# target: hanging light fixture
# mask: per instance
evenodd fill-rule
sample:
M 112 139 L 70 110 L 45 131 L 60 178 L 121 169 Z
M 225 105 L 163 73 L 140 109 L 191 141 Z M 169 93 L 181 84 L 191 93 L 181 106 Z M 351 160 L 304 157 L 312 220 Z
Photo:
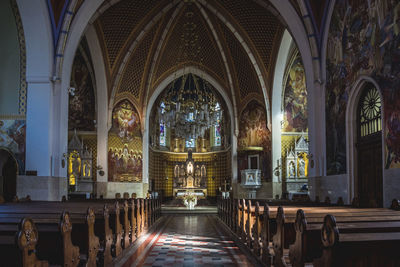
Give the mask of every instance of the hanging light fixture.
M 222 111 L 217 98 L 206 81 L 190 73 L 188 73 L 173 81 L 165 93 L 158 108 L 158 122 L 163 123 L 167 127 L 175 130 L 175 136 L 179 138 L 197 139 L 199 137 L 204 137 L 206 130 L 215 125 L 222 117 Z

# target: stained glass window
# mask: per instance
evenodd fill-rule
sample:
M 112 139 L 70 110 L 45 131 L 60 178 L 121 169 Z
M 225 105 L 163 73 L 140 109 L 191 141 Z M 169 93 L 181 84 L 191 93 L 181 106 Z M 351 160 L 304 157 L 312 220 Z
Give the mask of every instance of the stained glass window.
M 221 117 L 220 106 L 218 102 L 217 103 L 215 107 L 216 115 L 216 122 L 214 126 L 214 146 L 221 146 L 222 142 L 221 141 Z
M 186 147 L 189 148 L 194 148 L 195 146 L 195 141 L 192 137 L 191 139 L 187 139 L 186 142 Z
M 191 113 L 188 113 L 187 117 L 187 121 L 190 122 L 194 122 L 194 112 L 189 112 Z
M 160 124 L 160 145 L 162 146 L 166 146 L 166 131 L 165 124 L 166 123 L 162 122 Z
M 359 103 L 359 112 L 358 116 L 359 126 L 359 133 L 360 137 L 365 137 L 381 131 L 382 130 L 381 113 L 381 99 L 378 90 L 372 85 L 365 89 L 360 98 Z

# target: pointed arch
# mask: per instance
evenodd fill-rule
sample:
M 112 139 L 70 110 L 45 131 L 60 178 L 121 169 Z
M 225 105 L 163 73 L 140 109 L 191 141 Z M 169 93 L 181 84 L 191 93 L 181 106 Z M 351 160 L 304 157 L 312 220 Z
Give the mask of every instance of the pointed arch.
M 347 185 L 348 201 L 350 202 L 353 198 L 357 196 L 356 188 L 357 184 L 357 156 L 356 146 L 357 138 L 357 121 L 358 105 L 361 94 L 367 84 L 371 82 L 378 91 L 381 99 L 381 110 L 384 110 L 384 104 L 382 92 L 377 82 L 372 78 L 368 76 L 360 76 L 351 89 L 346 109 L 346 149 L 347 179 L 348 183 Z M 385 133 L 385 128 L 382 124 L 382 135 L 381 139 L 382 151 L 382 177 L 384 177 L 385 151 L 384 139 Z M 383 203 L 387 203 L 390 199 L 388 200 L 384 193 L 383 198 Z M 381 123 L 384 123 L 384 112 L 381 112 Z M 385 187 L 383 183 L 383 189 L 385 193 Z
M 155 102 L 157 98 L 168 85 L 177 77 L 181 76 L 186 73 L 192 73 L 202 77 L 210 83 L 218 92 L 222 97 L 225 102 L 228 109 L 231 124 L 231 128 L 232 146 L 231 160 L 232 164 L 232 180 L 236 182 L 237 180 L 237 161 L 235 160 L 237 156 L 237 139 L 234 133 L 237 128 L 234 117 L 234 113 L 233 106 L 227 94 L 225 89 L 209 74 L 200 69 L 195 66 L 186 66 L 186 67 L 179 69 L 170 75 L 159 84 L 152 95 L 149 99 L 147 108 L 145 112 L 143 140 L 143 183 L 148 183 L 149 161 L 149 139 L 150 117 L 151 111 Z

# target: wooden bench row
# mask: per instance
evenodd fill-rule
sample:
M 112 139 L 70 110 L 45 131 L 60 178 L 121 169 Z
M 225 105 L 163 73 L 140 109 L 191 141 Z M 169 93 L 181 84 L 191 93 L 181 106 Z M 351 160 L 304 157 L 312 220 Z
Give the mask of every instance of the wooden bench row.
M 285 266 L 288 261 L 294 266 L 303 266 L 307 263 L 312 263 L 317 266 L 365 266 L 383 266 L 378 264 L 369 264 L 383 261 L 389 266 L 400 266 L 400 259 L 391 247 L 400 244 L 400 212 L 384 209 L 357 209 L 338 207 L 281 207 L 271 207 L 265 204 L 261 207 L 257 201 L 253 206 L 251 200 L 236 200 L 230 199 L 221 201 L 218 205 L 219 216 L 264 265 Z M 368 249 L 368 258 L 362 251 L 362 246 L 370 246 L 375 249 Z
M 1 266 L 43 266 L 52 265 L 75 266 L 81 265 L 90 266 L 107 266 L 139 237 L 161 216 L 161 202 L 156 199 L 132 199 L 121 201 L 117 201 L 113 204 L 96 202 L 90 203 L 86 202 L 62 203 L 36 203 L 32 202 L 27 205 L 15 205 L 11 211 L 9 207 L 0 206 L 0 244 Z M 85 211 L 84 204 L 92 206 Z M 60 217 L 60 209 L 67 210 L 62 212 Z

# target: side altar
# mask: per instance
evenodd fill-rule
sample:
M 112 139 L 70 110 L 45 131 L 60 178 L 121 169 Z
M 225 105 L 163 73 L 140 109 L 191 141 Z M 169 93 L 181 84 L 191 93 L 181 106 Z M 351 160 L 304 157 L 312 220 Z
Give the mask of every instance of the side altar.
M 190 149 L 188 152 L 188 157 L 186 161 L 180 163 L 176 163 L 174 167 L 174 171 L 173 192 L 174 198 L 182 198 L 186 194 L 190 193 L 195 195 L 199 198 L 207 198 L 207 187 L 206 164 L 203 162 L 195 162 L 192 156 L 192 152 Z

